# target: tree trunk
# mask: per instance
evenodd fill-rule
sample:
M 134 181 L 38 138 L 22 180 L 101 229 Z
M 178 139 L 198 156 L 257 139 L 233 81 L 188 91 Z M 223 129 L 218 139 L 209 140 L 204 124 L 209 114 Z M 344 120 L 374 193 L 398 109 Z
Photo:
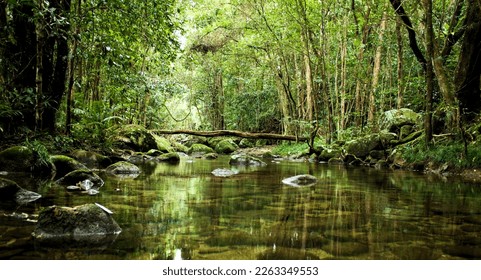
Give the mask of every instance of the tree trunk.
M 379 29 L 378 42 L 378 46 L 376 49 L 374 61 L 373 73 L 372 84 L 369 99 L 368 122 L 375 125 L 375 118 L 376 108 L 375 104 L 378 88 L 379 77 L 381 68 L 382 45 L 384 34 L 386 27 L 387 17 L 387 13 L 384 11 L 381 21 Z
M 223 130 L 205 131 L 183 130 L 151 130 L 151 132 L 159 134 L 186 134 L 200 136 L 208 137 L 225 136 L 235 136 L 244 138 L 257 139 L 271 139 L 278 140 L 301 141 L 307 141 L 310 139 L 307 137 L 300 137 L 296 135 L 291 135 L 268 133 L 253 133 L 234 130 Z
M 428 147 L 431 143 L 433 135 L 432 123 L 432 119 L 433 85 L 434 84 L 433 77 L 433 71 L 434 49 L 434 37 L 432 23 L 432 0 L 423 0 L 425 11 L 425 19 L 426 25 L 425 40 L 427 60 L 426 67 L 426 92 L 425 109 L 424 124 L 425 138 L 426 144 Z
M 466 28 L 456 71 L 455 76 L 455 86 L 456 92 L 459 102 L 459 107 L 461 115 L 461 121 L 465 124 L 473 121 L 480 111 L 481 102 L 480 97 L 481 53 L 481 20 L 480 16 L 481 4 L 479 0 L 469 0 L 467 7 L 466 22 L 465 24 Z
M 42 123 L 43 99 L 43 86 L 43 50 L 45 35 L 44 37 L 45 27 L 44 18 L 38 15 L 35 29 L 36 33 L 36 85 L 35 108 L 35 130 L 42 128 Z M 40 14 L 44 9 L 43 5 L 44 1 L 42 0 L 38 0 L 36 4 L 37 4 L 37 12 Z
M 398 109 L 402 108 L 403 104 L 403 94 L 404 90 L 403 73 L 403 42 L 402 38 L 401 29 L 402 24 L 401 21 L 398 16 L 396 20 L 396 35 L 398 48 L 397 51 L 397 81 L 398 87 L 397 96 L 397 100 L 396 104 Z

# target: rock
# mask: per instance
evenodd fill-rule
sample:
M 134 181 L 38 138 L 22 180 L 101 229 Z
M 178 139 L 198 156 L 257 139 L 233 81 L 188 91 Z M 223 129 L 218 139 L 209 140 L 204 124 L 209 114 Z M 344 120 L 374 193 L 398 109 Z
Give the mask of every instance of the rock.
M 214 176 L 219 177 L 229 177 L 238 174 L 238 171 L 224 168 L 217 168 L 219 169 L 215 169 L 211 172 Z
M 70 156 L 86 166 L 88 168 L 102 169 L 107 167 L 108 166 L 112 163 L 110 159 L 110 158 L 107 157 L 95 152 L 82 150 L 75 150 L 70 153 Z
M 332 158 L 340 158 L 342 154 L 341 148 L 337 146 L 331 146 L 333 147 L 323 148 L 319 156 L 319 161 L 327 161 Z
M 298 175 L 283 179 L 282 182 L 284 184 L 295 187 L 312 186 L 316 184 L 318 179 L 314 176 L 307 174 L 301 174 L 303 175 Z
M 161 151 L 163 153 L 170 153 L 174 152 L 174 149 L 171 144 L 169 140 L 163 137 L 153 134 L 152 134 L 155 140 L 157 146 L 157 150 Z
M 418 126 L 422 126 L 422 119 L 421 115 L 415 112 L 410 109 L 404 108 L 399 109 L 395 109 L 384 112 L 380 119 L 380 126 L 382 130 L 386 130 L 390 132 L 399 133 L 401 127 L 405 125 Z
M 180 161 L 180 157 L 178 153 L 174 152 L 169 152 L 171 153 L 167 153 L 157 156 L 156 159 L 157 161 L 164 162 L 173 163 L 173 164 L 181 162 Z
M 46 175 L 51 175 L 55 170 L 55 166 L 51 162 L 49 158 L 45 159 L 35 151 L 27 147 L 23 146 L 14 146 L 4 150 L 0 152 L 0 167 L 1 171 L 14 172 L 31 172 L 40 173 Z
M 89 180 L 94 184 L 94 188 L 99 188 L 103 186 L 104 182 L 99 176 L 92 171 L 87 169 L 79 169 L 68 173 L 64 176 L 55 182 L 58 184 L 67 186 L 72 185 L 76 185 L 76 184 L 85 180 Z
M 239 147 L 242 148 L 251 148 L 255 146 L 255 142 L 249 139 L 245 138 L 243 138 L 239 143 Z
M 220 154 L 230 154 L 234 152 L 240 148 L 230 139 L 225 139 L 223 140 L 222 140 L 215 145 L 215 151 Z
M 342 165 L 344 164 L 344 160 L 340 158 L 331 158 L 328 160 L 328 164 L 333 165 Z
M 206 154 L 202 157 L 205 159 L 209 160 L 213 160 L 218 158 L 218 154 L 216 153 L 209 153 L 207 154 Z
M 159 149 L 157 142 L 153 135 L 145 128 L 141 126 L 137 125 L 129 125 L 119 128 L 115 132 L 114 140 L 120 145 L 134 150 L 135 151 L 146 152 L 152 149 Z
M 211 148 L 203 144 L 192 144 L 188 151 L 188 154 L 193 155 L 202 155 L 210 153 L 215 153 L 215 151 Z
M 348 164 L 349 165 L 358 166 L 362 164 L 364 162 L 355 156 L 350 154 L 348 154 L 344 156 L 344 163 Z
M 50 206 L 42 210 L 39 215 L 36 227 L 32 235 L 37 241 L 57 241 L 60 243 L 71 241 L 96 242 L 109 235 L 117 235 L 121 232 L 121 228 L 109 213 L 102 208 L 95 204 L 86 204 L 71 208 L 71 207 Z
M 122 161 L 115 163 L 107 167 L 105 171 L 111 174 L 117 175 L 118 174 L 138 174 L 141 172 L 139 168 L 136 165 L 126 161 Z
M 54 175 L 58 178 L 65 176 L 68 173 L 75 170 L 80 169 L 87 169 L 87 167 L 83 164 L 76 160 L 70 157 L 63 155 L 54 155 L 50 157 L 50 158 L 56 169 L 56 174 Z
M 234 155 L 230 157 L 229 164 L 232 165 L 252 166 L 263 166 L 268 165 L 260 159 L 256 157 L 250 155 L 242 154 L 237 154 L 239 155 Z
M 144 154 L 151 157 L 156 157 L 164 153 L 156 149 L 152 149 L 150 150 Z
M 351 154 L 359 158 L 365 158 L 373 150 L 381 148 L 381 137 L 377 134 L 373 134 L 362 137 L 349 141 L 345 145 L 345 149 L 348 154 Z
M 19 204 L 23 204 L 34 201 L 40 198 L 42 196 L 35 192 L 29 191 L 22 188 L 15 182 L 4 178 L 0 178 L 0 201 L 14 201 Z

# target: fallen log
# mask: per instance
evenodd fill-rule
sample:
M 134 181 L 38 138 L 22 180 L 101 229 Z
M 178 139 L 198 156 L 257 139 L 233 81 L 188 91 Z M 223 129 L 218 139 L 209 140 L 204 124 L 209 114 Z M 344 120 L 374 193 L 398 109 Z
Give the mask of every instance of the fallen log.
M 225 136 L 235 136 L 244 138 L 257 139 L 269 139 L 278 140 L 301 141 L 305 141 L 310 140 L 306 137 L 301 137 L 290 135 L 286 135 L 271 133 L 256 133 L 246 132 L 234 130 L 225 130 L 205 131 L 183 130 L 151 130 L 152 133 L 161 134 L 186 134 L 191 135 L 208 137 Z

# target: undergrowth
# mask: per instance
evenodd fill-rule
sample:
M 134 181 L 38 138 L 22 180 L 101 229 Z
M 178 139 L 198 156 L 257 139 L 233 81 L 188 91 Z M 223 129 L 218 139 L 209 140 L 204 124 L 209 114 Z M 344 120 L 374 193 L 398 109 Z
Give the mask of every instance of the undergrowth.
M 446 163 L 456 168 L 472 168 L 481 167 L 481 145 L 475 142 L 472 143 L 467 146 L 467 154 L 465 154 L 464 148 L 464 144 L 460 142 L 455 142 L 440 144 L 427 148 L 421 141 L 416 144 L 403 147 L 402 152 L 404 159 L 410 163 L 419 162 L 431 162 L 435 164 L 444 164 Z

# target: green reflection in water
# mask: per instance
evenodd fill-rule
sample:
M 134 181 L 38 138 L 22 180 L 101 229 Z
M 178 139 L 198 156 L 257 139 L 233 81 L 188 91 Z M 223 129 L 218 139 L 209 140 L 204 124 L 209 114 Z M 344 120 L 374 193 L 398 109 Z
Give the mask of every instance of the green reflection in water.
M 351 168 L 318 164 L 284 162 L 270 163 L 264 167 L 238 169 L 239 173 L 231 177 L 214 177 L 210 172 L 217 168 L 229 168 L 227 156 L 213 161 L 196 159 L 192 162 L 184 159 L 177 165 L 161 164 L 146 164 L 142 166 L 143 173 L 137 178 L 118 178 L 101 174 L 106 183 L 97 196 L 91 196 L 68 192 L 52 184 L 43 183 L 39 191 L 44 195 L 40 201 L 20 207 L 3 205 L 0 221 L 0 258 L 8 259 L 271 259 L 481 259 L 481 191 L 477 186 L 454 181 L 444 181 L 424 175 L 400 171 L 383 171 L 367 168 Z M 34 243 L 30 236 L 35 224 L 27 220 L 34 217 L 41 207 L 52 205 L 73 206 L 96 201 L 114 211 L 114 217 L 124 230 L 112 243 L 92 246 L 76 246 L 69 244 L 53 247 Z M 286 186 L 280 182 L 284 178 L 305 173 L 313 174 L 320 182 L 312 187 L 298 188 Z M 28 218 L 17 218 L 6 215 L 13 213 L 26 213 Z

